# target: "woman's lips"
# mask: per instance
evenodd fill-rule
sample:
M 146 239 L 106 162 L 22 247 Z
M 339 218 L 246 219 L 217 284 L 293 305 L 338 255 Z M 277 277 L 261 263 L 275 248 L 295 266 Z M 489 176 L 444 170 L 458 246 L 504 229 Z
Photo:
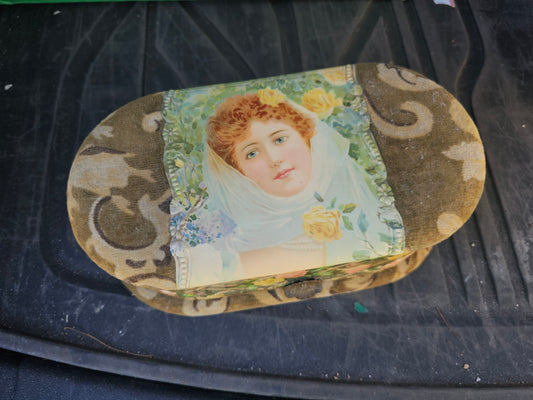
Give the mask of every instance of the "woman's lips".
M 286 178 L 295 168 L 289 168 L 291 169 L 286 169 L 282 170 L 275 176 L 274 180 L 282 179 Z

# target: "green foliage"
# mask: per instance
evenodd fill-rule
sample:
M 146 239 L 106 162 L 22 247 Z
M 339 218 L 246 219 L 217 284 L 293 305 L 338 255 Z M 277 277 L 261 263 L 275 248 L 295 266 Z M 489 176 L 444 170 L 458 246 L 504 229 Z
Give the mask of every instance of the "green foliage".
M 357 205 L 353 203 L 349 203 L 345 205 L 344 206 L 342 212 L 343 213 L 350 213 L 354 211 L 357 206 Z
M 359 251 L 354 251 L 352 254 L 352 258 L 355 260 L 366 260 L 371 257 L 371 252 L 368 250 L 357 250 Z
M 315 199 L 320 202 L 324 202 L 324 200 L 320 195 L 319 193 L 315 192 L 314 195 Z
M 342 216 L 344 226 L 346 230 L 353 231 L 354 229 L 354 228 L 350 220 L 346 215 Z
M 392 236 L 381 233 L 379 233 L 380 240 L 385 243 L 386 243 L 391 246 L 393 246 L 395 243 L 395 241 L 393 237 Z

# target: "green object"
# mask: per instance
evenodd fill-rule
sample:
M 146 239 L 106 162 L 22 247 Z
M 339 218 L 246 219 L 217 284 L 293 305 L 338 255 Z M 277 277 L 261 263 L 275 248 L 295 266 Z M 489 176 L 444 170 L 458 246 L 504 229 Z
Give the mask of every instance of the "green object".
M 361 304 L 362 303 L 356 302 L 354 304 L 354 309 L 359 313 L 365 314 L 368 313 L 368 309 Z

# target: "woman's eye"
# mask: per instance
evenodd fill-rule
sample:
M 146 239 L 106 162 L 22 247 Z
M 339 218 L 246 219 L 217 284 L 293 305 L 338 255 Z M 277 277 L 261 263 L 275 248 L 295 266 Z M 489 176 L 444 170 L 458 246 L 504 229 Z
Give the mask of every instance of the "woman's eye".
M 286 141 L 287 137 L 283 136 L 285 137 L 280 137 L 275 140 L 275 143 L 278 144 L 282 143 Z
M 256 152 L 258 151 L 251 151 L 253 152 L 249 152 L 246 156 L 247 159 L 251 159 L 256 157 L 258 153 Z

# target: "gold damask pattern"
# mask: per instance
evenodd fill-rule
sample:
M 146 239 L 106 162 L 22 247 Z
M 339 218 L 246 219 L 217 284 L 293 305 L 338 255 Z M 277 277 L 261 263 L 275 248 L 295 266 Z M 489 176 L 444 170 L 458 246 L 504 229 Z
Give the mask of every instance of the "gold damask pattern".
M 162 120 L 160 112 L 162 94 L 155 94 L 138 100 L 121 108 L 109 116 L 94 129 L 81 146 L 71 168 L 67 192 L 68 211 L 75 236 L 81 246 L 95 263 L 112 275 L 125 282 L 149 288 L 166 289 L 175 288 L 174 271 L 174 262 L 169 249 L 170 234 L 168 230 L 170 191 L 161 161 L 163 143 L 160 134 Z
M 445 239 L 463 225 L 473 212 L 482 193 L 485 176 L 485 161 L 481 139 L 473 121 L 455 98 L 443 88 L 417 73 L 395 66 L 383 64 L 357 64 L 355 70 L 364 91 L 372 121 L 371 128 L 387 168 L 388 180 L 396 199 L 396 205 L 403 219 L 406 232 L 406 248 L 413 250 L 434 245 Z

